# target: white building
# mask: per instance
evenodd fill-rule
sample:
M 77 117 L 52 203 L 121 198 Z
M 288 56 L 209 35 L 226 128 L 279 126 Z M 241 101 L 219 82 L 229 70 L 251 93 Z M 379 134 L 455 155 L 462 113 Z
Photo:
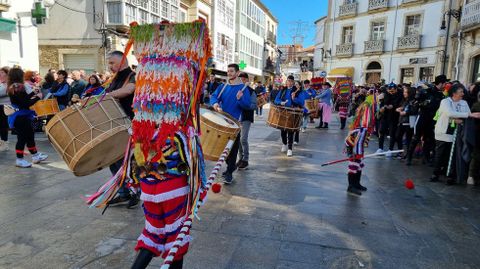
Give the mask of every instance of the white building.
M 264 44 L 263 69 L 264 70 L 263 74 L 267 81 L 273 82 L 274 77 L 275 73 L 281 70 L 277 70 L 276 62 L 278 55 L 277 39 L 278 21 L 275 17 L 269 10 L 265 8 L 266 22 L 265 40 Z
M 360 84 L 367 83 L 377 83 L 383 79 L 387 82 L 393 81 L 397 83 L 407 82 L 432 81 L 436 75 L 441 74 L 442 64 L 439 56 L 442 52 L 444 39 L 439 37 L 439 32 L 446 1 L 439 0 L 329 0 L 329 11 L 327 21 L 328 40 L 324 48 L 324 63 L 329 77 L 353 75 L 353 81 Z M 319 48 L 316 58 L 321 58 Z
M 39 26 L 39 38 L 41 65 L 40 69 L 44 72 L 50 68 L 71 70 L 82 69 L 88 72 L 106 70 L 105 59 L 107 52 L 113 50 L 124 50 L 127 43 L 129 24 L 134 21 L 141 24 L 165 21 L 180 22 L 192 21 L 201 18 L 210 23 L 212 19 L 211 0 L 196 1 L 192 0 L 95 0 L 56 0 L 56 4 L 50 8 L 50 18 L 45 25 Z M 130 53 L 129 58 L 130 63 L 135 65 L 136 59 Z
M 260 77 L 263 75 L 264 45 L 266 21 L 264 7 L 260 1 L 256 0 L 237 0 L 236 33 L 235 60 L 240 66 L 243 71 L 252 75 Z
M 0 0 L 0 10 L 1 14 L 0 21 L 0 66 L 8 66 L 19 65 L 25 69 L 37 71 L 39 70 L 38 42 L 37 27 L 32 24 L 31 11 L 34 5 L 34 0 L 24 0 L 20 1 L 16 0 Z
M 235 30 L 236 0 L 214 0 L 213 7 L 212 39 L 215 69 L 226 73 L 228 64 L 232 63 L 234 62 L 235 44 Z
M 314 64 L 314 77 L 319 77 L 321 72 L 325 71 L 325 63 L 324 59 L 326 54 L 325 49 L 325 45 L 327 34 L 326 28 L 327 16 L 325 16 L 315 21 L 316 34 L 315 37 Z

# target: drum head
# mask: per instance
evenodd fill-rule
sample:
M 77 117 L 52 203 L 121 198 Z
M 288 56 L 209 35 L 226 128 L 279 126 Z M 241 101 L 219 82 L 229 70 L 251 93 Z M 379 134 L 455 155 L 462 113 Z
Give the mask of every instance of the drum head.
M 83 176 L 91 174 L 106 167 L 123 158 L 125 153 L 125 145 L 129 142 L 130 136 L 126 128 L 118 127 L 96 138 L 78 152 L 72 160 L 69 166 L 75 176 Z
M 209 121 L 221 126 L 228 128 L 240 128 L 239 124 L 235 121 L 223 113 L 221 113 L 204 108 L 200 108 L 200 113 L 201 117 Z

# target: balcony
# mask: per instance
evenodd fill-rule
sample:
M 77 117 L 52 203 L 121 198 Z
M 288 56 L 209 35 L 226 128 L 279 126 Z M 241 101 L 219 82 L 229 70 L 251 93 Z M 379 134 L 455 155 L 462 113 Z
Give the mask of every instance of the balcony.
M 7 12 L 9 9 L 11 5 L 11 0 L 0 0 L 0 12 Z
M 407 35 L 409 36 L 399 37 L 398 39 L 397 50 L 400 51 L 416 51 L 420 49 L 421 43 L 421 36 L 419 35 Z
M 273 32 L 269 31 L 268 30 L 267 37 L 267 41 L 271 42 L 272 44 L 276 44 L 276 36 Z
M 425 0 L 402 0 L 402 5 L 406 6 L 407 5 L 411 5 L 420 4 L 425 2 Z
M 345 44 L 340 44 L 336 46 L 336 56 L 340 58 L 345 58 L 352 57 L 353 55 L 353 43 L 343 43 Z
M 387 0 L 369 0 L 368 11 L 371 12 L 384 11 L 382 10 L 388 9 L 388 5 L 389 1 Z
M 461 28 L 465 30 L 466 29 L 471 30 L 471 29 L 480 27 L 480 0 L 477 0 L 465 5 L 463 9 L 461 23 Z
M 357 3 L 355 2 L 350 4 L 345 4 L 340 6 L 339 15 L 340 18 L 346 18 L 353 17 L 357 15 Z
M 372 55 L 373 54 L 382 54 L 384 51 L 384 41 L 383 39 L 381 40 L 377 40 L 365 41 L 364 44 L 364 54 Z

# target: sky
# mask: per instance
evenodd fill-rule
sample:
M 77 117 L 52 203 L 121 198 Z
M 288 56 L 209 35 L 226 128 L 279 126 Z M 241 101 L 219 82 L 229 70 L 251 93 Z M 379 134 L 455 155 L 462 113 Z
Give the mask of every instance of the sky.
M 261 0 L 269 9 L 279 22 L 277 37 L 277 45 L 292 44 L 292 34 L 293 36 L 292 30 L 296 28 L 296 23 L 293 22 L 301 21 L 306 22 L 302 27 L 306 29 L 305 33 L 305 38 L 303 43 L 304 47 L 310 46 L 315 44 L 315 27 L 314 22 L 321 17 L 327 15 L 328 5 L 328 0 Z

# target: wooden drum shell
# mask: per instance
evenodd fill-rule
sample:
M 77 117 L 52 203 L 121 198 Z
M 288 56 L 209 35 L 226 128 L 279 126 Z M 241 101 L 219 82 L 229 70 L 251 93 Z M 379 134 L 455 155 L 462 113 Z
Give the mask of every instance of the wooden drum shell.
M 46 132 L 55 149 L 62 157 L 72 172 L 77 176 L 83 176 L 91 174 L 99 170 L 116 162 L 124 157 L 126 147 L 130 137 L 128 130 L 131 125 L 130 121 L 119 104 L 111 97 L 107 96 L 100 103 L 96 103 L 89 107 L 85 108 L 78 106 L 71 106 L 56 114 L 49 122 L 46 127 Z
M 285 130 L 290 130 L 295 131 L 300 129 L 303 116 L 303 109 L 292 108 L 272 105 L 270 109 L 267 121 L 267 125 L 268 125 L 274 128 Z
M 235 123 L 231 126 L 227 126 L 219 124 L 208 119 L 202 116 L 200 122 L 201 132 L 201 142 L 203 153 L 205 159 L 213 161 L 217 161 L 223 152 L 229 140 L 235 140 L 238 135 L 240 131 L 240 123 L 232 117 L 226 113 L 222 113 L 214 111 L 209 110 L 210 113 L 219 114 L 233 123 Z M 201 108 L 201 110 L 208 110 L 205 108 Z

